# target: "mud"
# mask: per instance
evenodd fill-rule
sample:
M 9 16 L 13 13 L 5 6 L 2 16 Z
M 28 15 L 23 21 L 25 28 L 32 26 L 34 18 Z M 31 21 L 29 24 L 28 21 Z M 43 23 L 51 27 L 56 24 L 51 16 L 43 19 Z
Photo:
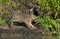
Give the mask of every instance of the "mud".
M 0 29 L 0 33 L 11 33 L 9 34 L 13 33 L 17 33 L 25 35 L 34 34 L 38 34 L 43 32 L 43 31 L 39 29 L 31 30 L 25 27 L 24 28 L 16 29 L 18 28 L 13 29 L 15 28 L 10 28 L 6 27 L 6 30 L 4 26 L 4 29 L 2 26 Z

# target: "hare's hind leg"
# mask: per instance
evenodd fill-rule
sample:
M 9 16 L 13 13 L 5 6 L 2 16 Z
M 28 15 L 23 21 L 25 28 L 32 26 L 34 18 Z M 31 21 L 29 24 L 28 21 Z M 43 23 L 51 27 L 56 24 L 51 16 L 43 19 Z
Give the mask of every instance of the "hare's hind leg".
M 9 29 L 11 25 L 11 21 L 9 21 L 8 25 Z
M 10 24 L 10 28 L 14 27 L 13 26 L 13 21 L 11 21 Z

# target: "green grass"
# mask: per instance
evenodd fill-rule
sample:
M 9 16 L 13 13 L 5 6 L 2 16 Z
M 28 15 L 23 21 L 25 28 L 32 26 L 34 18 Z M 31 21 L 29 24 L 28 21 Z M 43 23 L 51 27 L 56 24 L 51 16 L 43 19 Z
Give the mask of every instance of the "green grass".
M 54 18 L 56 18 L 60 13 L 60 0 L 36 0 L 40 6 L 41 10 L 42 11 L 46 13 L 50 13 L 55 15 Z
M 45 30 L 48 30 L 52 32 L 52 33 L 59 32 L 60 30 L 60 25 L 56 20 L 52 19 L 48 16 L 47 16 L 43 18 L 42 18 L 38 16 L 37 17 L 35 21 L 36 23 L 40 23 Z
M 7 25 L 6 20 L 0 19 L 0 26 L 6 26 Z
M 10 4 L 10 0 L 0 0 L 0 4 L 10 5 L 8 4 Z

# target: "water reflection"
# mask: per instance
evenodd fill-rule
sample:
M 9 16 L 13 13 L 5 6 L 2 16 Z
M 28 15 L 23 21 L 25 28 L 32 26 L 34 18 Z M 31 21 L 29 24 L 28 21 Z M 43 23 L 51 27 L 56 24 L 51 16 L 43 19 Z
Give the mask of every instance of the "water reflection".
M 45 35 L 41 38 L 44 39 L 59 39 L 59 38 L 58 34 L 56 37 L 56 35 L 52 36 L 53 35 L 47 36 Z
M 60 39 L 60 36 L 58 35 L 52 35 L 54 36 L 50 35 L 43 35 L 41 34 L 39 35 L 35 34 L 37 35 L 31 34 L 28 35 L 27 33 L 26 35 L 22 34 L 9 34 L 3 33 L 1 34 L 0 35 L 0 39 Z

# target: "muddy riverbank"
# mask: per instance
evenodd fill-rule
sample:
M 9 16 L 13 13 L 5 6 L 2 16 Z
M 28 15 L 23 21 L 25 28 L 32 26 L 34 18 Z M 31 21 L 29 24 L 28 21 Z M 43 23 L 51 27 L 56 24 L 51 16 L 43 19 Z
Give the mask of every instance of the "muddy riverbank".
M 43 30 L 42 27 L 40 27 L 36 29 L 32 30 L 26 27 L 20 26 L 15 26 L 12 28 L 10 28 L 6 26 L 4 27 L 5 26 L 0 26 L 0 34 L 3 33 L 13 34 L 17 33 L 23 35 L 31 35 L 29 34 L 36 35 L 42 34 L 45 35 L 52 35 L 52 33 L 48 31 Z
M 25 27 L 17 27 L 15 28 L 3 27 L 0 26 L 0 33 L 15 33 L 26 34 L 38 34 L 43 32 L 44 31 L 39 29 L 31 30 Z

